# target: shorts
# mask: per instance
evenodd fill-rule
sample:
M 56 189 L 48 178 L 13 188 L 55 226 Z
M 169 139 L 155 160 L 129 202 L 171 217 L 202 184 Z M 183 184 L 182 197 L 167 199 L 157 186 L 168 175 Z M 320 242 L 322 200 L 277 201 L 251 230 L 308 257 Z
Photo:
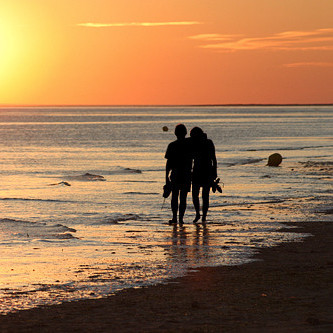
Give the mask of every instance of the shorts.
M 188 192 L 191 190 L 191 171 L 189 170 L 180 170 L 182 171 L 176 170 L 172 170 L 171 176 L 170 176 L 172 188 L 175 189 L 180 190 L 184 190 Z

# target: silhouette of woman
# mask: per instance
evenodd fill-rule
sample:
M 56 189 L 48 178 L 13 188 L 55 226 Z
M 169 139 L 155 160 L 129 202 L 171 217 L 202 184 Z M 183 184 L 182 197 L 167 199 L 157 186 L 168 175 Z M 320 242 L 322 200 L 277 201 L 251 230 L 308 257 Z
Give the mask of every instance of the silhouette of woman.
M 209 206 L 209 196 L 210 188 L 217 175 L 217 162 L 215 152 L 215 147 L 212 140 L 208 139 L 206 134 L 199 127 L 195 127 L 190 131 L 190 136 L 192 141 L 194 162 L 192 176 L 192 196 L 194 207 L 196 212 L 196 216 L 193 222 L 198 222 L 201 216 L 200 213 L 200 208 L 199 195 L 200 189 L 202 186 L 202 223 L 206 223 L 206 218 Z

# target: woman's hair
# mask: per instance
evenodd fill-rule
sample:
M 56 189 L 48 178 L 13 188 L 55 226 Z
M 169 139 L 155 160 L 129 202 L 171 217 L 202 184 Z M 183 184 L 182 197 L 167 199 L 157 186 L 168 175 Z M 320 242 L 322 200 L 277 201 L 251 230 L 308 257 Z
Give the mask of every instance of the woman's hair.
M 203 130 L 199 127 L 194 127 L 190 132 L 191 139 L 192 138 L 202 138 L 204 134 Z

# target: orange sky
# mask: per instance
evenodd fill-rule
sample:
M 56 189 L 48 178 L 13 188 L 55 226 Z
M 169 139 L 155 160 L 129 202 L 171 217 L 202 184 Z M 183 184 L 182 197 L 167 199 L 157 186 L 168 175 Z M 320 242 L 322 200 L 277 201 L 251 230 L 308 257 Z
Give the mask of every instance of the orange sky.
M 197 104 L 262 103 L 333 103 L 333 0 L 113 0 L 0 0 L 0 104 L 90 104 L 100 105 L 125 104 Z

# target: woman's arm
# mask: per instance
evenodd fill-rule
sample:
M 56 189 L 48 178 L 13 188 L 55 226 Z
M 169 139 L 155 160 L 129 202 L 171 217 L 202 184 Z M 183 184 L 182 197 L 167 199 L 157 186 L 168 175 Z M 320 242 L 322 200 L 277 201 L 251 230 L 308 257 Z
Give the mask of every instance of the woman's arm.
M 217 161 L 216 156 L 214 143 L 211 140 L 211 157 L 213 170 L 213 174 L 214 180 L 217 176 Z

